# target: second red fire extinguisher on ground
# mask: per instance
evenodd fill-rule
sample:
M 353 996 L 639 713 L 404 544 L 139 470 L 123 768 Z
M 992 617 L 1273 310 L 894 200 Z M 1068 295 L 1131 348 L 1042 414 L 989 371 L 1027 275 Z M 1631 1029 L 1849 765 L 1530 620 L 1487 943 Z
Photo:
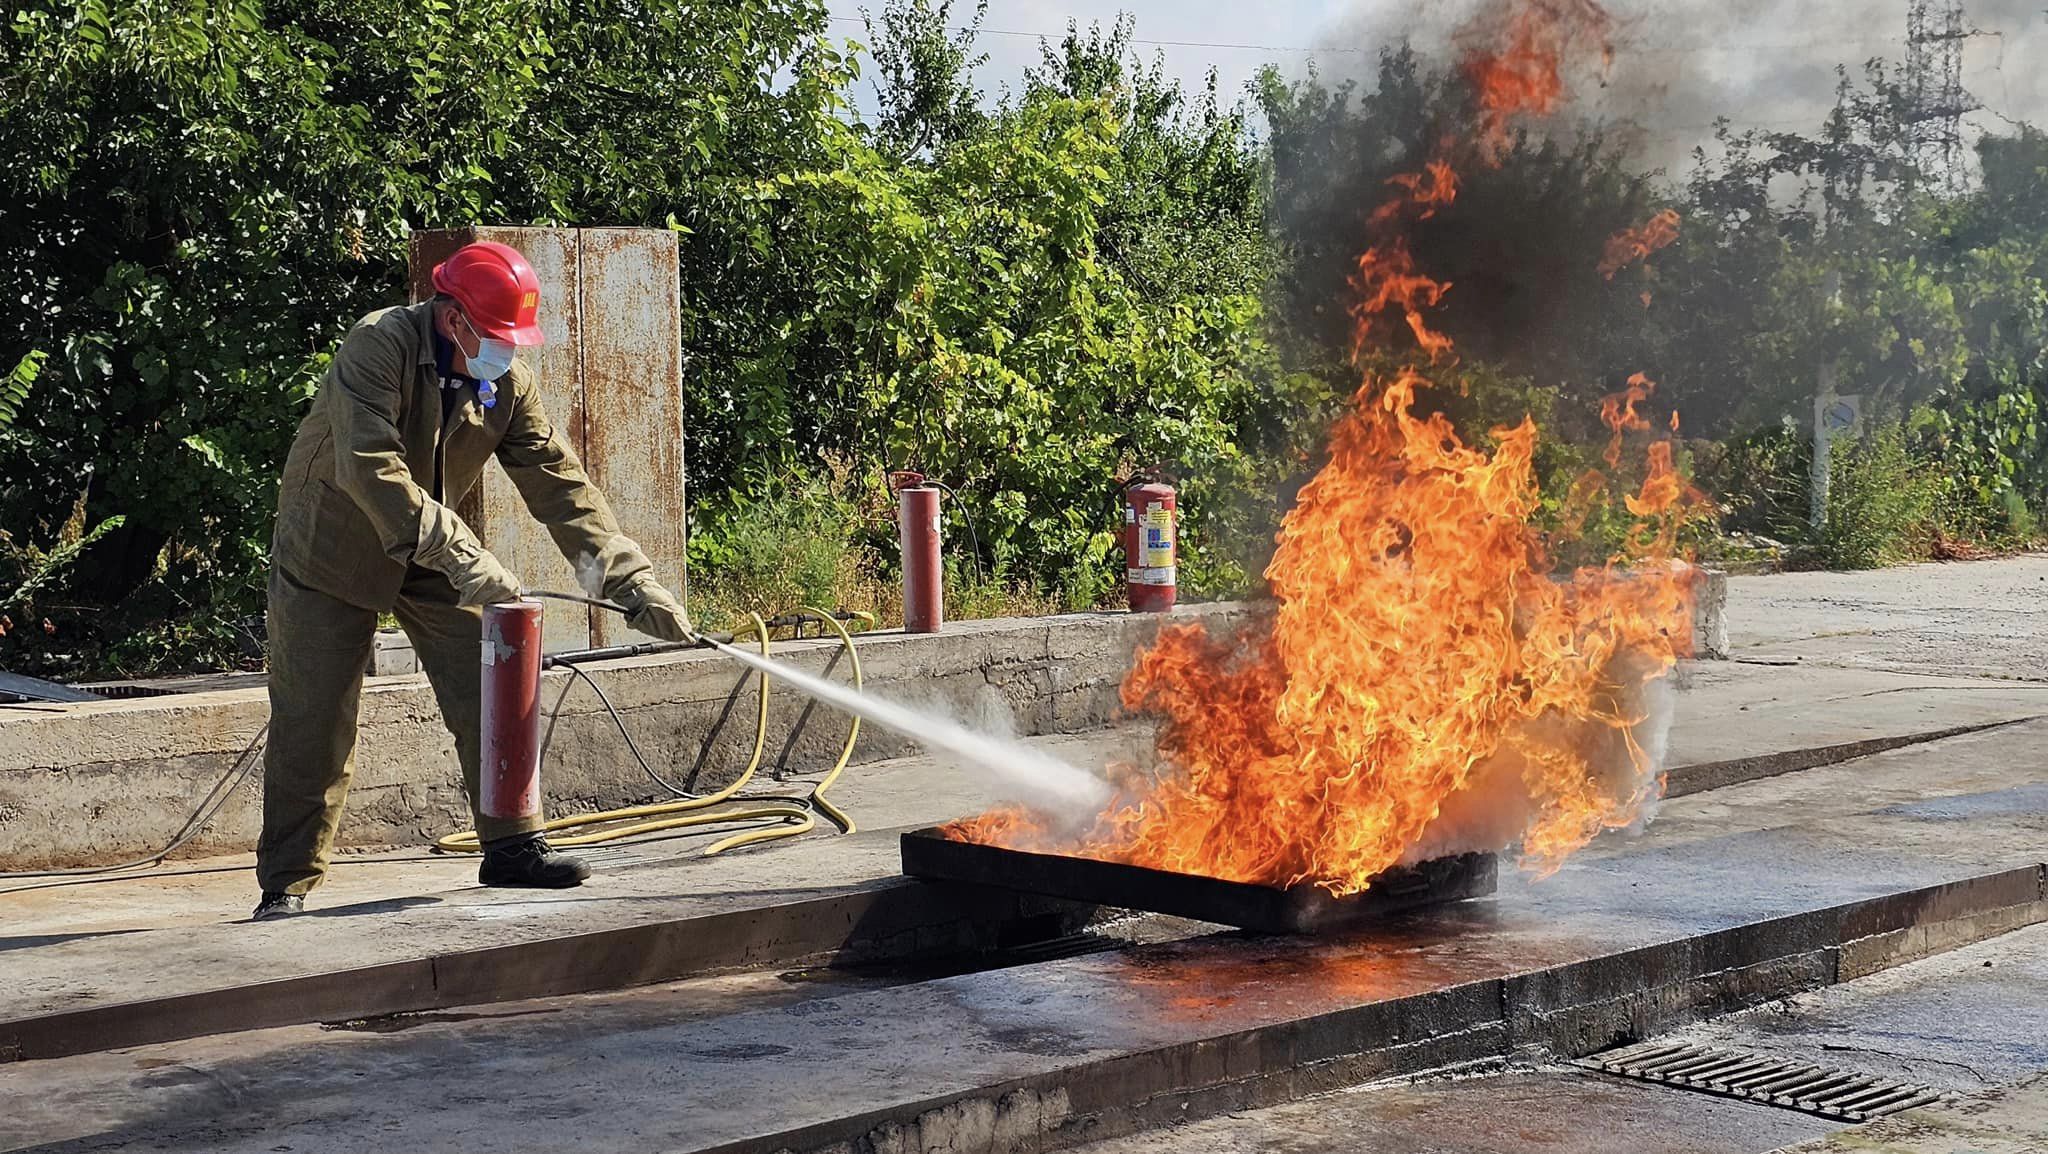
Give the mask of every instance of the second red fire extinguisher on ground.
M 1164 612 L 1176 604 L 1177 528 L 1176 490 L 1160 481 L 1139 477 L 1127 482 L 1123 488 L 1124 540 L 1128 601 L 1133 612 Z

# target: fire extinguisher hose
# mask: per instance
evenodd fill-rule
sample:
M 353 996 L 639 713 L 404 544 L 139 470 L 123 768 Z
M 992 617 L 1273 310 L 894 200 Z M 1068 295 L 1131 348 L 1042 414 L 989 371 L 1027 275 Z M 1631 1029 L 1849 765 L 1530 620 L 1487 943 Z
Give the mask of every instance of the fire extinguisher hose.
M 753 749 L 744 770 L 731 784 L 708 795 L 692 795 L 664 779 L 650 767 L 624 724 L 624 718 L 595 679 L 572 662 L 563 666 L 593 689 L 636 760 L 650 777 L 680 797 L 675 801 L 627 807 L 553 819 L 541 827 L 547 834 L 595 826 L 608 828 L 548 839 L 555 848 L 573 848 L 681 829 L 739 822 L 774 822 L 769 826 L 740 831 L 711 844 L 702 853 L 708 857 L 741 846 L 801 835 L 815 828 L 820 813 L 846 834 L 856 831 L 853 819 L 824 796 L 850 761 L 860 730 L 859 718 L 854 718 L 838 758 L 808 795 L 741 796 L 740 791 L 753 779 L 763 757 L 768 721 L 771 677 L 764 671 L 757 675 L 757 707 Z M 837 633 L 848 656 L 854 688 L 861 688 L 864 681 L 858 652 L 850 632 L 835 615 L 809 606 L 804 610 L 824 621 Z M 437 839 L 433 848 L 439 852 L 478 853 L 482 849 L 474 829 Z M 752 614 L 752 625 L 764 658 L 771 655 L 769 627 L 758 614 Z M 554 716 L 540 748 L 543 760 L 553 733 Z

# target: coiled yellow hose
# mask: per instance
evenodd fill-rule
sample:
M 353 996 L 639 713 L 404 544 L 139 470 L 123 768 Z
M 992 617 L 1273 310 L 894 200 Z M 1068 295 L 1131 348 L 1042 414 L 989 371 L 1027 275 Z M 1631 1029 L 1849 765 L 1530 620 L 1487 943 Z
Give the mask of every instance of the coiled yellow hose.
M 823 796 L 849 763 L 860 730 L 859 718 L 854 718 L 838 759 L 805 799 L 762 799 L 755 803 L 737 796 L 757 772 L 764 752 L 769 709 L 770 675 L 763 670 L 757 674 L 757 720 L 752 753 L 742 773 L 726 787 L 708 795 L 552 819 L 540 828 L 547 833 L 627 821 L 631 824 L 548 840 L 554 848 L 574 848 L 676 829 L 736 822 L 778 820 L 781 824 L 734 834 L 708 846 L 702 856 L 711 856 L 732 848 L 800 835 L 816 827 L 816 814 L 822 813 L 845 833 L 855 831 L 854 820 Z M 859 655 L 848 629 L 832 614 L 807 606 L 804 610 L 826 621 L 838 635 L 850 661 L 855 689 L 863 684 Z M 453 853 L 481 853 L 481 843 L 475 830 L 466 830 L 436 840 L 434 850 Z M 749 614 L 764 658 L 772 654 L 768 626 L 758 614 Z M 733 801 L 736 807 L 703 812 Z

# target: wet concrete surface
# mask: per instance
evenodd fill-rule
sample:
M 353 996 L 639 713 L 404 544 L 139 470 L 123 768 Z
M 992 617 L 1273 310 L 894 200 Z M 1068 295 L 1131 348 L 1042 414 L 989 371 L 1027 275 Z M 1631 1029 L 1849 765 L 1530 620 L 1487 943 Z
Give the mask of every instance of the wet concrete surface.
M 1830 1133 L 1842 1124 L 1787 1111 L 1565 1070 L 1525 1070 L 1460 1080 L 1358 1089 L 1078 1147 L 1087 1154 L 1165 1154 L 1192 1151 L 1220 1154 L 1517 1154 L 1728 1154 L 1738 1151 L 1760 1152 Z
M 233 990 L 248 983 L 318 976 L 340 968 L 392 965 L 418 972 L 383 981 L 388 996 L 347 1004 L 353 980 L 321 1003 L 280 997 L 266 1012 L 284 1013 L 301 1004 L 305 1017 L 229 1018 L 226 1004 L 209 1009 L 209 1019 L 239 1026 L 457 1004 L 463 988 L 489 992 L 436 973 L 453 954 L 673 924 L 694 943 L 719 934 L 716 918 L 789 916 L 821 932 L 835 918 L 851 932 L 880 893 L 887 893 L 906 925 L 947 912 L 918 911 L 898 876 L 895 829 L 972 813 L 994 797 L 990 783 L 923 757 L 852 770 L 837 788 L 864 831 L 852 837 L 819 836 L 713 859 L 692 856 L 706 836 L 588 851 L 599 874 L 582 889 L 552 895 L 476 888 L 473 857 L 434 858 L 416 852 L 344 856 L 331 881 L 313 896 L 308 919 L 256 926 L 241 923 L 253 901 L 246 857 L 201 863 L 201 870 L 109 884 L 0 892 L 0 952 L 13 980 L 0 985 L 0 1023 L 42 1014 Z M 2021 726 L 1909 747 L 1856 762 L 1715 791 L 1663 809 L 1656 828 L 1661 843 L 1783 823 L 1789 814 L 1815 817 L 1951 793 L 1985 792 L 2027 782 L 2048 727 Z M 1903 709 L 1899 681 L 1927 690 L 1926 680 L 1842 673 L 1813 679 L 1801 671 L 1703 666 L 1681 700 L 1673 756 L 1757 753 L 1782 740 L 1823 741 L 1924 727 L 1930 720 L 1910 711 L 1886 730 L 1883 709 Z M 1143 730 L 1117 730 L 1033 742 L 1080 764 L 1133 755 L 1146 741 Z M 781 964 L 828 946 L 795 931 L 760 935 L 741 953 L 706 953 L 708 965 Z M 1984 705 L 1991 719 L 2022 704 L 1999 694 L 1946 696 Z M 1627 839 L 1608 837 L 1585 853 L 1633 852 Z M 549 991 L 513 988 L 495 996 L 526 997 Z M 689 971 L 647 974 L 658 981 Z
M 2040 862 L 2048 828 L 2026 733 L 2006 731 L 2003 760 L 2017 779 L 2008 788 L 1933 811 L 1806 815 L 1722 798 L 1726 823 L 1717 837 L 1681 822 L 1582 856 L 1542 883 L 1506 886 L 1501 897 L 1406 918 L 1374 932 L 1320 942 L 1216 935 L 881 989 L 809 988 L 794 1000 L 752 998 L 740 986 L 688 1006 L 624 995 L 604 1014 L 538 1012 L 422 1024 L 391 1035 L 288 1029 L 14 1065 L 0 1079 L 0 1142 L 29 1148 L 348 1151 L 448 1148 L 517 1139 L 528 1144 L 697 1150 L 803 1150 L 915 1131 L 914 1149 L 1043 1132 L 1067 1142 L 1170 1119 L 1202 1088 L 1201 1111 L 1292 1097 L 1384 1074 L 1505 1055 L 1530 1046 L 1585 1050 L 1668 1029 L 1691 1017 L 1832 981 L 1839 942 L 1962 911 L 1950 895 L 1898 905 L 1886 896 L 2018 866 L 2016 900 L 2040 917 Z M 1678 816 L 1705 798 L 1670 803 Z
M 1979 1151 L 2048 1149 L 2048 1083 L 2030 1094 L 2042 1102 L 1984 1109 L 1972 1102 L 1860 1127 L 1779 1108 L 1568 1068 L 1483 1071 L 1464 1077 L 1360 1088 L 1082 1146 L 1076 1154 L 1138 1154 L 1190 1150 L 1245 1154 L 1255 1151 L 1324 1154 L 1373 1149 L 1378 1154 L 1599 1154 L 1645 1151 L 1757 1153 L 1836 1135 L 1799 1151 Z M 1849 983 L 1797 995 L 1666 1035 L 1665 1040 L 1757 1051 L 1976 1095 L 2048 1072 L 2048 924 L 2022 930 Z

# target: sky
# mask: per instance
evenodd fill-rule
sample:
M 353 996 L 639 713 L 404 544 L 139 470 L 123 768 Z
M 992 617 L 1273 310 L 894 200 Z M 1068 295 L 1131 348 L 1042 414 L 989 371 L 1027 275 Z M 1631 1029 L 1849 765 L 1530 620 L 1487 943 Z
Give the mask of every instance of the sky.
M 1217 0 L 1125 0 L 1121 3 L 1083 3 L 1052 0 L 990 0 L 978 48 L 990 57 L 979 73 L 983 88 L 993 93 L 1006 83 L 1014 85 L 1026 67 L 1039 62 L 1039 36 L 1058 40 L 1071 20 L 1085 27 L 1092 23 L 1111 25 L 1121 11 L 1133 15 L 1138 39 L 1202 42 L 1206 44 L 1142 44 L 1137 47 L 1148 56 L 1162 54 L 1168 71 L 1196 88 L 1212 66 L 1217 70 L 1220 87 L 1226 96 L 1238 94 L 1267 62 L 1297 72 L 1311 60 L 1336 59 L 1350 66 L 1363 57 L 1355 46 L 1349 49 L 1322 43 L 1324 30 L 1334 28 L 1354 5 L 1326 0 L 1265 0 L 1232 4 Z M 837 33 L 860 37 L 860 9 L 881 10 L 880 0 L 827 0 Z M 972 0 L 955 0 L 955 16 L 972 15 Z M 1223 48 L 1216 44 L 1256 46 Z
M 1708 138 L 1716 116 L 1727 116 L 1739 127 L 1812 130 L 1833 104 L 1836 65 L 1846 63 L 1859 75 L 1862 62 L 1875 55 L 1901 62 L 1905 54 L 1907 0 L 1607 0 L 1618 27 L 1616 64 L 1606 79 L 1583 77 L 1575 93 L 1580 112 L 1626 131 L 1648 165 L 1680 172 L 1692 147 Z M 1267 63 L 1294 77 L 1312 68 L 1331 79 L 1364 73 L 1382 47 L 1407 38 L 1426 51 L 1441 51 L 1447 35 L 1486 0 L 1125 0 L 1117 4 L 1053 0 L 990 0 L 978 47 L 989 56 L 976 79 L 992 95 L 1038 60 L 1038 36 L 1059 37 L 1070 21 L 1111 23 L 1120 10 L 1133 14 L 1140 52 L 1161 55 L 1168 71 L 1196 88 L 1214 67 L 1222 91 L 1229 100 Z M 2003 128 L 2012 121 L 2048 122 L 2048 0 L 1965 0 L 1965 26 L 1981 33 L 1965 40 L 1965 87 L 1985 108 L 1967 118 L 1972 131 Z M 836 34 L 859 38 L 861 0 L 828 0 Z M 972 13 L 971 0 L 957 0 L 956 15 Z

